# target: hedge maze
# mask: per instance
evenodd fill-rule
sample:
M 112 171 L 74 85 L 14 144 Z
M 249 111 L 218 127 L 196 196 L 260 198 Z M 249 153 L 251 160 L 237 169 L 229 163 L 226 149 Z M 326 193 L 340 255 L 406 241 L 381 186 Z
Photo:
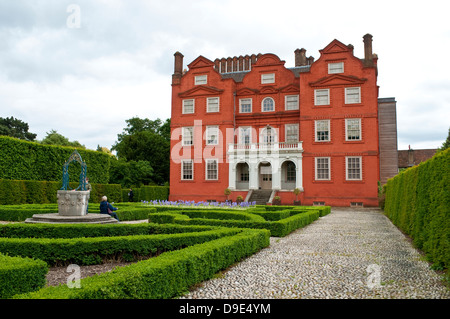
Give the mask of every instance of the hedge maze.
M 247 209 L 178 208 L 158 206 L 153 207 L 141 204 L 124 203 L 117 205 L 120 220 L 131 220 L 148 219 L 149 223 L 125 224 L 35 224 L 18 223 L 0 224 L 0 298 L 29 299 L 112 299 L 123 298 L 140 299 L 175 298 L 188 291 L 189 287 L 211 278 L 218 272 L 270 245 L 270 236 L 285 236 L 296 229 L 300 228 L 329 213 L 330 207 L 259 206 Z M 45 277 L 49 267 L 58 266 L 100 264 L 109 260 L 133 261 L 131 265 L 117 268 L 109 272 L 81 279 L 81 288 L 70 288 L 66 285 L 47 287 Z M 40 205 L 0 206 L 0 220 L 15 220 L 25 220 L 32 213 L 46 213 L 55 211 L 55 205 Z M 89 205 L 93 212 L 98 212 L 98 205 Z

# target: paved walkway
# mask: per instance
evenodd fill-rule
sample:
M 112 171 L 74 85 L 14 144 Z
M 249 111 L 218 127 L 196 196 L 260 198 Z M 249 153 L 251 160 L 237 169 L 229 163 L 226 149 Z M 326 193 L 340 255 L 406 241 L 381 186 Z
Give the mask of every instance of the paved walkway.
M 302 229 L 298 230 L 283 238 L 272 237 L 270 246 L 232 267 L 217 278 L 205 282 L 199 287 L 181 298 L 255 298 L 307 298 L 319 299 L 323 298 L 368 299 L 376 298 L 403 299 L 407 298 L 450 299 L 450 292 L 441 282 L 441 277 L 435 272 L 429 269 L 429 265 L 403 234 L 379 210 L 361 209 L 344 209 L 334 208 L 331 213 Z

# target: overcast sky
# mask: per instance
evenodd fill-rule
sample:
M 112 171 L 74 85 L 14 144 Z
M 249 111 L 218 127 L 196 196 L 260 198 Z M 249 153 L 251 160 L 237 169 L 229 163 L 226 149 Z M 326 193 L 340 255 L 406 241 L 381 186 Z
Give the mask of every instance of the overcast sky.
M 378 83 L 381 97 L 395 97 L 397 103 L 398 149 L 440 147 L 447 136 L 450 123 L 450 82 L 448 56 L 450 49 L 450 25 L 444 1 L 347 1 L 323 0 L 319 2 L 298 0 L 288 1 L 210 0 L 206 1 L 158 0 L 0 0 L 0 117 L 14 116 L 29 124 L 31 131 L 40 141 L 51 129 L 94 150 L 98 145 L 111 148 L 126 125 L 125 120 L 133 117 L 170 119 L 171 85 L 175 51 L 181 51 L 184 56 L 184 67 L 201 54 L 210 59 L 256 53 L 274 53 L 286 62 L 286 67 L 294 67 L 294 49 L 305 48 L 307 56 L 320 57 L 319 51 L 334 39 L 354 46 L 355 56 L 364 58 L 362 36 L 367 33 L 373 34 L 373 52 L 378 54 Z

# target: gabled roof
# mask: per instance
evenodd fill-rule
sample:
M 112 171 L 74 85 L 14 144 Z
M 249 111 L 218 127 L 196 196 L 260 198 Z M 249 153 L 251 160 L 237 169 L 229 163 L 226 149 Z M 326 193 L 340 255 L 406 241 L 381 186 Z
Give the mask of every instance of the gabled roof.
M 206 58 L 200 55 L 199 57 L 198 57 L 188 65 L 189 69 L 192 69 L 204 67 L 209 67 L 214 66 L 214 62 L 213 62 Z
M 335 39 L 327 45 L 324 49 L 318 51 L 322 54 L 332 53 L 347 52 L 351 51 L 351 49 L 346 45 L 339 41 Z

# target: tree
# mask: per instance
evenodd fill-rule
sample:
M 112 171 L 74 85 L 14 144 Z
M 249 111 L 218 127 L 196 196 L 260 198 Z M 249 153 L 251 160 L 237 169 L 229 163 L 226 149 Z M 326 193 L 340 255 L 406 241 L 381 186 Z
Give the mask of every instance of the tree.
M 448 134 L 446 141 L 444 141 L 442 145 L 438 150 L 438 152 L 445 150 L 449 148 L 450 148 L 450 129 L 449 127 Z
M 17 138 L 28 141 L 34 141 L 37 135 L 33 133 L 28 132 L 29 128 L 29 125 L 21 120 L 13 117 L 5 118 L 0 117 L 0 135 L 4 135 Z
M 51 131 L 46 133 L 47 135 L 41 142 L 41 144 L 48 145 L 68 146 L 73 147 L 84 149 L 85 149 L 85 146 L 80 144 L 77 140 L 72 142 L 67 138 L 58 133 L 57 131 L 52 129 Z
M 164 123 L 159 119 L 156 120 L 142 119 L 135 117 L 125 121 L 127 125 L 122 134 L 118 134 L 118 141 L 113 145 L 112 150 L 116 150 L 118 159 L 126 162 L 133 161 L 148 161 L 153 170 L 152 181 L 160 186 L 169 181 L 170 169 L 170 119 L 166 120 Z
M 139 187 L 142 185 L 147 185 L 152 182 L 153 174 L 153 169 L 148 161 L 131 161 L 127 162 L 123 160 L 111 159 L 110 176 L 110 183 L 119 184 L 124 188 L 135 187 Z

